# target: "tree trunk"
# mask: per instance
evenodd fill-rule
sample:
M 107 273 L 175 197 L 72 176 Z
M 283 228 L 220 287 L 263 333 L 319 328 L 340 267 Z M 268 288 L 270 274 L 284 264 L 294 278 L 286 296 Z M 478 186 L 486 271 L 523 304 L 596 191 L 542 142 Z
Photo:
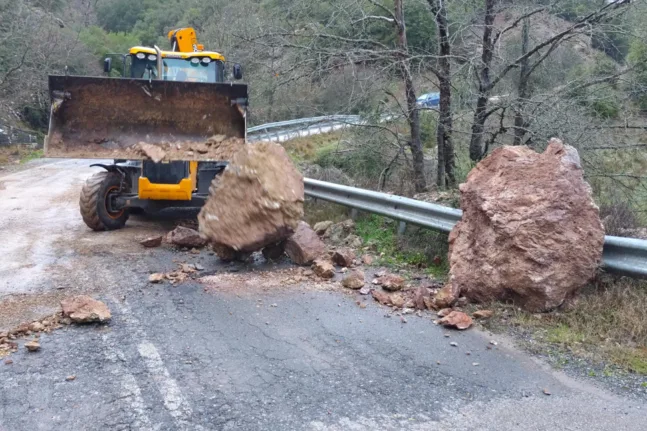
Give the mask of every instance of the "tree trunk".
M 493 55 L 494 42 L 492 35 L 493 24 L 495 16 L 494 7 L 497 2 L 496 0 L 485 0 L 485 7 L 484 28 L 482 40 L 482 50 L 478 90 L 477 104 L 473 119 L 472 130 L 469 151 L 471 160 L 478 161 L 486 154 L 483 147 L 485 124 L 487 117 L 487 105 L 490 91 L 491 91 L 490 71 Z
M 455 186 L 455 158 L 452 137 L 453 130 L 451 104 L 451 65 L 450 61 L 451 47 L 449 36 L 449 28 L 444 0 L 428 0 L 437 25 L 440 57 L 438 61 L 438 75 L 440 95 L 439 108 L 439 119 L 437 131 L 438 159 L 438 169 L 437 184 L 439 188 Z
M 523 109 L 530 95 L 529 80 L 529 59 L 524 57 L 520 63 L 520 72 L 517 93 L 518 93 L 517 102 L 515 107 L 514 130 L 514 140 L 513 145 L 521 145 L 525 136 L 527 125 L 523 113 Z M 529 41 L 529 19 L 525 18 L 522 23 L 521 56 L 527 54 Z
M 414 187 L 416 192 L 420 193 L 426 191 L 426 181 L 424 173 L 424 156 L 421 142 L 419 112 L 416 103 L 416 94 L 412 77 L 407 65 L 408 55 L 408 48 L 406 34 L 402 0 L 395 0 L 395 16 L 396 20 L 395 24 L 397 33 L 398 47 L 401 50 L 399 67 L 404 81 L 405 87 L 407 111 L 407 119 L 410 130 L 410 137 L 409 146 L 412 154 L 414 177 Z

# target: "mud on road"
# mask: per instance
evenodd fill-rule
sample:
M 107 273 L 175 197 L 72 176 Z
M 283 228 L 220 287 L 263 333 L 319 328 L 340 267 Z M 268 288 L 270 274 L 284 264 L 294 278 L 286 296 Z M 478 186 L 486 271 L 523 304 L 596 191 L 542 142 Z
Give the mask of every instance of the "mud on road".
M 124 230 L 96 234 L 85 227 L 78 213 L 78 194 L 81 184 L 96 168 L 87 168 L 88 162 L 67 160 L 38 165 L 0 178 L 5 187 L 0 194 L 0 330 L 55 312 L 63 296 L 86 293 L 106 302 L 113 314 L 109 325 L 71 326 L 40 336 L 40 351 L 31 353 L 22 347 L 10 357 L 12 364 L 0 363 L 0 429 L 16 430 L 49 429 L 124 430 L 476 430 L 563 429 L 575 430 L 642 429 L 647 420 L 647 409 L 640 399 L 621 397 L 550 370 L 497 337 L 494 349 L 491 335 L 474 328 L 462 333 L 435 326 L 429 314 L 407 316 L 406 323 L 366 296 L 346 293 L 336 282 L 311 283 L 288 263 L 267 263 L 261 258 L 249 263 L 224 264 L 206 250 L 194 254 L 165 247 L 146 249 L 137 240 L 169 231 L 174 220 L 131 219 Z M 150 273 L 174 271 L 181 262 L 201 264 L 200 276 L 175 285 L 148 283 Z

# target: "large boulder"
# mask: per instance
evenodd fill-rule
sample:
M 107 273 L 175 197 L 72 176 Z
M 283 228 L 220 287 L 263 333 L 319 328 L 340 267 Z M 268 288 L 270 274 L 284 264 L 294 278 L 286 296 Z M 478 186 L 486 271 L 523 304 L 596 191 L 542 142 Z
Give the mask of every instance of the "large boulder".
M 80 295 L 66 298 L 61 301 L 62 315 L 65 317 L 70 318 L 72 322 L 79 323 L 106 322 L 111 319 L 111 314 L 109 309 L 106 304 L 87 295 Z
M 604 238 L 604 230 L 599 218 L 598 208 L 592 200 L 590 187 L 585 181 L 577 150 L 553 138 L 544 153 L 539 154 L 524 146 L 507 146 L 498 148 L 470 172 L 465 183 L 460 185 L 462 218 L 449 235 L 450 274 L 448 284 L 443 291 L 455 300 L 462 295 L 472 301 L 484 302 L 496 299 L 512 300 L 529 311 L 546 311 L 556 308 L 576 295 L 578 291 L 592 279 L 600 262 Z
M 219 245 L 243 252 L 250 252 L 258 250 L 269 244 L 275 244 L 289 237 L 294 231 L 303 215 L 304 188 L 302 176 L 292 163 L 283 148 L 279 145 L 268 142 L 264 142 L 246 146 L 236 153 L 220 177 L 214 180 L 213 194 L 208 198 L 198 217 L 200 234 L 214 245 Z
M 324 254 L 326 250 L 325 245 L 315 232 L 310 227 L 306 222 L 301 221 L 298 225 L 296 231 L 285 243 L 285 252 L 294 263 L 298 265 L 306 265 L 311 264 L 317 258 Z

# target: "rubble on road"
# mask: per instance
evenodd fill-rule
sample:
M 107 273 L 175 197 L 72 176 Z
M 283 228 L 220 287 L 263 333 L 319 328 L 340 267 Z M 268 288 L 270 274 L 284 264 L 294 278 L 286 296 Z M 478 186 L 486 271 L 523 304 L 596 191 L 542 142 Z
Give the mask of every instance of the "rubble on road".
M 373 284 L 381 285 L 385 290 L 392 291 L 396 291 L 401 290 L 404 286 L 405 281 L 403 277 L 391 273 L 387 273 L 380 276 L 373 281 Z
M 326 258 L 321 257 L 316 259 L 315 260 L 312 265 L 312 269 L 317 276 L 328 279 L 334 277 L 335 269 L 331 261 Z
M 177 226 L 176 228 L 168 233 L 166 238 L 169 243 L 180 247 L 197 248 L 204 247 L 207 243 L 205 239 L 201 237 L 199 232 L 193 229 L 187 227 L 181 226 Z
M 332 256 L 332 259 L 335 264 L 342 267 L 348 267 L 352 266 L 354 261 L 356 257 L 355 252 L 351 249 L 347 247 L 342 247 L 335 250 Z
M 195 273 L 204 269 L 200 264 L 196 264 L 180 262 L 178 265 L 178 270 L 165 273 L 156 273 L 150 274 L 148 279 L 150 283 L 161 283 L 167 279 L 172 285 L 184 282 L 189 276 Z
M 108 322 L 111 318 L 111 314 L 109 309 L 103 301 L 96 300 L 89 296 L 85 295 L 72 296 L 61 301 L 62 315 L 70 318 L 72 322 L 77 323 Z
M 282 146 L 268 142 L 263 142 L 245 146 L 234 155 L 224 172 L 214 180 L 214 193 L 207 200 L 198 216 L 200 234 L 211 243 L 228 247 L 240 252 L 252 252 L 274 243 L 284 240 L 294 232 L 303 214 L 304 189 L 302 176 L 290 160 Z
M 41 349 L 39 348 L 41 347 L 37 339 L 35 339 L 25 343 L 24 346 L 29 352 L 35 352 Z
M 575 296 L 594 276 L 601 260 L 604 234 L 598 208 L 591 197 L 591 189 L 584 179 L 579 156 L 576 149 L 552 138 L 545 151 L 540 154 L 525 146 L 506 146 L 497 148 L 470 172 L 465 183 L 460 185 L 462 218 L 451 231 L 449 238 L 449 253 L 450 275 L 444 300 L 457 299 L 462 295 L 474 302 L 511 299 L 518 305 L 532 312 L 548 311 L 560 306 Z
M 347 219 L 347 220 L 337 223 L 330 225 L 327 229 L 324 234 L 324 238 L 328 240 L 333 246 L 348 245 L 348 241 L 347 240 L 349 236 L 354 234 L 355 226 L 355 222 L 351 219 Z
M 347 288 L 352 289 L 360 289 L 364 287 L 365 283 L 365 275 L 363 271 L 359 269 L 353 269 L 346 275 L 342 281 L 342 285 Z
M 326 250 L 325 244 L 321 240 L 305 221 L 299 222 L 295 233 L 286 240 L 285 245 L 285 252 L 294 263 L 298 265 L 309 265 L 316 259 L 324 254 Z
M 444 326 L 449 327 L 455 327 L 456 329 L 463 330 L 468 328 L 472 326 L 473 322 L 471 318 L 466 314 L 462 312 L 458 311 L 451 311 L 451 312 L 441 319 L 440 319 L 438 323 Z
M 145 247 L 150 248 L 157 247 L 161 245 L 163 240 L 163 236 L 155 236 L 153 237 L 149 237 L 144 239 L 140 241 L 140 244 Z

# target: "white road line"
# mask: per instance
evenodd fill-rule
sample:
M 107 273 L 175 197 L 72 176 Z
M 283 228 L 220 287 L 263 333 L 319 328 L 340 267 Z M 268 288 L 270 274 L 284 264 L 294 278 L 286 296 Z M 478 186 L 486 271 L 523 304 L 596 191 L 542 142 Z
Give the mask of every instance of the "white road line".
M 145 411 L 146 407 L 141 394 L 141 390 L 137 383 L 135 377 L 118 364 L 126 361 L 122 352 L 112 347 L 110 344 L 108 336 L 105 333 L 102 337 L 106 347 L 104 354 L 107 360 L 118 366 L 111 371 L 120 381 L 121 389 L 119 393 L 119 397 L 126 401 L 135 416 L 135 422 L 132 424 L 135 429 L 146 430 L 150 430 L 154 429 L 148 416 Z
M 168 370 L 165 366 L 159 352 L 152 342 L 146 339 L 146 335 L 140 323 L 133 315 L 129 307 L 117 299 L 112 297 L 113 302 L 127 321 L 132 330 L 132 335 L 136 338 L 142 340 L 138 346 L 138 351 L 154 381 L 157 383 L 158 390 L 162 397 L 164 406 L 175 421 L 177 429 L 185 430 L 198 431 L 205 430 L 202 426 L 191 423 L 192 408 L 183 395 L 178 384 L 171 376 Z

